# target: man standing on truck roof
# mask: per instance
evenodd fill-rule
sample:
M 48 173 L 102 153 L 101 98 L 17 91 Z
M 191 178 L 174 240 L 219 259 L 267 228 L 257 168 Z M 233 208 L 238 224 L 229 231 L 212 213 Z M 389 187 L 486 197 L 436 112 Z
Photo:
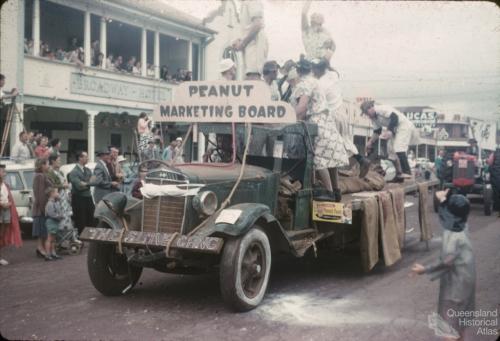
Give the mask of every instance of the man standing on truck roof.
M 384 105 L 375 105 L 375 101 L 369 100 L 361 103 L 361 109 L 362 113 L 368 116 L 374 126 L 374 130 L 372 136 L 366 146 L 367 151 L 371 150 L 375 142 L 380 138 L 388 140 L 388 150 L 389 158 L 395 161 L 396 169 L 397 170 L 396 181 L 402 182 L 406 178 L 411 178 L 411 170 L 408 162 L 407 153 L 408 147 L 412 141 L 415 145 L 418 140 L 417 132 L 412 122 L 402 113 L 392 107 Z M 383 126 L 387 129 L 383 134 L 382 131 Z
M 236 40 L 233 45 L 236 49 L 242 51 L 245 69 L 244 70 L 244 74 L 255 71 L 261 73 L 263 65 L 267 59 L 268 51 L 268 40 L 264 30 L 264 8 L 261 0 L 254 1 L 243 1 L 240 14 L 240 22 L 243 30 L 241 39 Z

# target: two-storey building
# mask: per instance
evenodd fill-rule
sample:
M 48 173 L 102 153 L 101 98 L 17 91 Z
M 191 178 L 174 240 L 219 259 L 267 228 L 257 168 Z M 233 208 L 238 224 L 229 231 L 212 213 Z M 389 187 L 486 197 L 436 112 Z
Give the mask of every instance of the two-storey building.
M 132 150 L 136 118 L 140 112 L 152 113 L 154 106 L 160 101 L 170 99 L 178 81 L 204 79 L 204 54 L 206 46 L 216 32 L 203 25 L 201 21 L 158 1 L 92 0 L 16 0 L 5 3 L 1 10 L 1 41 L 0 72 L 7 77 L 6 88 L 17 87 L 21 93 L 16 102 L 21 116 L 16 118 L 11 130 L 10 145 L 14 143 L 23 127 L 31 131 L 39 131 L 50 137 L 59 137 L 62 143 L 63 158 L 70 162 L 74 161 L 74 153 L 79 150 L 88 150 L 92 159 L 96 148 L 104 148 L 110 145 L 118 146 L 125 152 Z

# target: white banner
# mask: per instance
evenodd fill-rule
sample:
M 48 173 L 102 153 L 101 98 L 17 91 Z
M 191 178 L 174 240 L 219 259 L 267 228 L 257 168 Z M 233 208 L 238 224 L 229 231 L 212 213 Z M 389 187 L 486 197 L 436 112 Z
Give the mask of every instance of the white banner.
M 483 149 L 494 150 L 496 149 L 496 121 L 485 121 L 470 119 L 470 127 L 472 135 L 478 142 L 478 146 Z
M 266 123 L 296 123 L 296 116 L 295 111 L 289 103 L 271 100 L 270 87 L 263 81 L 215 81 L 209 82 L 203 81 L 181 83 L 175 90 L 173 102 L 160 102 L 153 112 L 154 121 L 161 122 L 241 122 Z

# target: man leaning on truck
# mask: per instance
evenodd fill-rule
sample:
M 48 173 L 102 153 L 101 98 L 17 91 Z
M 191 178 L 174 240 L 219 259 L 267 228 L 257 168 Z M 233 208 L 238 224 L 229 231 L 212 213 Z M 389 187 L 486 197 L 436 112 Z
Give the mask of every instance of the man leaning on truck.
M 418 138 L 416 135 L 416 130 L 413 124 L 405 115 L 394 108 L 386 105 L 376 105 L 374 100 L 363 101 L 361 105 L 362 114 L 366 114 L 373 124 L 374 130 L 372 136 L 366 145 L 367 151 L 372 149 L 374 143 L 380 138 L 388 140 L 388 151 L 389 157 L 395 161 L 396 169 L 397 170 L 396 181 L 402 182 L 406 178 L 411 178 L 411 170 L 408 162 L 407 153 L 408 148 L 413 139 L 414 144 Z M 383 127 L 387 129 L 385 132 L 381 132 Z

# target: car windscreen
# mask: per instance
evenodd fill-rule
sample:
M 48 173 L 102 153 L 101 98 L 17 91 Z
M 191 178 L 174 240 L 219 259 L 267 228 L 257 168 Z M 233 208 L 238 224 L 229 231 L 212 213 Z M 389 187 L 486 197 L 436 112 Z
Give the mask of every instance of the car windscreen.
M 20 174 L 17 172 L 7 172 L 6 176 L 5 177 L 5 181 L 9 186 L 12 191 L 23 190 L 24 186 L 22 182 Z
M 34 171 L 24 171 L 23 174 L 27 189 L 30 189 L 30 191 L 33 187 L 33 185 Z

